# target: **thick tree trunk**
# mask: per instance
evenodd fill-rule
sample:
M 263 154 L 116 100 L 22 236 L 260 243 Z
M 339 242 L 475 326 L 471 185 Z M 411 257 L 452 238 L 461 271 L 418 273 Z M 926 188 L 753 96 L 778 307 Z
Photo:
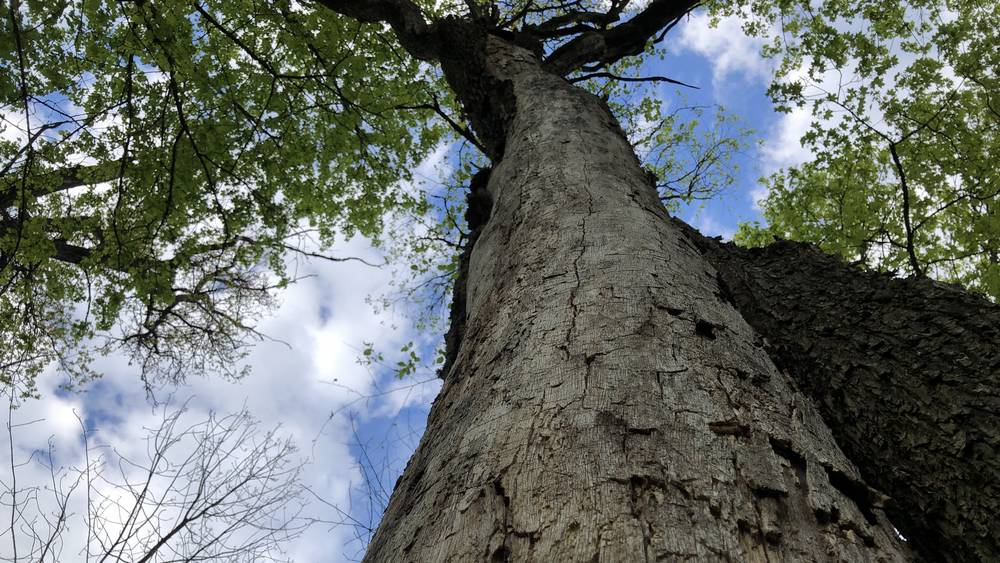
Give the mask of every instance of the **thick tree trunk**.
M 542 70 L 533 54 L 490 36 L 485 44 L 485 71 L 510 85 L 500 160 L 489 178 L 492 212 L 473 249 L 466 282 L 466 323 L 457 354 L 431 412 L 425 435 L 398 484 L 365 561 L 670 561 L 674 560 L 791 561 L 899 561 L 912 559 L 905 544 L 897 540 L 879 505 L 880 496 L 866 486 L 812 405 L 772 363 L 762 342 L 720 291 L 716 273 L 685 234 L 667 218 L 653 188 L 604 103 Z
M 814 398 L 836 438 L 869 483 L 888 493 L 887 514 L 920 551 L 934 561 L 995 561 L 1000 554 L 1000 447 L 1000 307 L 977 295 L 924 279 L 902 279 L 858 270 L 803 243 L 780 242 L 763 249 L 742 249 L 691 233 L 714 266 L 745 319 L 770 342 L 771 355 L 794 376 L 800 388 Z

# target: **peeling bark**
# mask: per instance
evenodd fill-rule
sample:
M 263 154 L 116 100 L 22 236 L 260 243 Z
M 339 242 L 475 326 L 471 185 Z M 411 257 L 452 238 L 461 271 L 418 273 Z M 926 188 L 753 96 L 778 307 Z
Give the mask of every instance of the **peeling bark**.
M 469 257 L 463 334 L 442 390 L 431 411 L 425 436 L 398 483 L 365 561 L 672 561 L 676 560 L 787 561 L 911 561 L 910 549 L 896 539 L 875 494 L 843 453 L 813 406 L 773 364 L 761 340 L 719 292 L 716 273 L 681 229 L 669 221 L 653 187 L 604 103 L 543 69 L 535 54 L 488 35 L 483 59 L 490 81 L 510 84 L 510 118 L 505 120 L 502 159 L 495 163 L 487 185 L 493 207 Z
M 1000 502 L 1000 307 L 977 295 L 925 279 L 904 279 L 861 271 L 806 244 L 782 241 L 763 249 L 742 249 L 691 233 L 720 274 L 720 281 L 747 321 L 768 340 L 772 356 L 794 376 L 799 387 L 814 398 L 841 447 L 860 467 L 863 478 L 892 497 L 885 510 L 905 536 L 931 561 L 995 561 L 1000 553 L 1000 527 L 996 522 Z

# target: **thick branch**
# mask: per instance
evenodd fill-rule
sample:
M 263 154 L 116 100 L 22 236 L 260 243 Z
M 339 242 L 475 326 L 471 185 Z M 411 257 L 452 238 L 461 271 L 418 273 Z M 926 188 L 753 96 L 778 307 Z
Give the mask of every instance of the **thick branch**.
M 580 11 L 574 11 L 561 15 L 555 16 L 537 25 L 528 26 L 524 26 L 524 30 L 542 37 L 553 37 L 562 35 L 562 31 L 569 27 L 574 27 L 584 24 L 603 27 L 617 19 L 617 15 L 612 13 Z
M 897 149 L 897 144 L 891 141 L 889 145 L 891 156 L 899 178 L 902 195 L 902 211 L 905 230 L 906 244 L 906 249 L 910 265 L 916 275 L 921 276 L 923 272 L 918 259 L 916 255 L 914 241 L 914 229 L 911 224 L 910 197 L 910 190 L 908 185 L 904 167 L 901 162 Z
M 546 64 L 553 71 L 564 76 L 588 63 L 597 62 L 604 64 L 611 64 L 625 57 L 641 54 L 649 41 L 664 29 L 670 27 L 700 4 L 698 0 L 652 0 L 644 10 L 634 17 L 622 24 L 607 30 L 585 32 L 559 48 L 548 57 Z
M 429 26 L 418 6 L 409 0 L 315 0 L 335 12 L 363 23 L 389 23 L 402 45 L 413 57 L 424 60 L 432 60 L 438 57 L 438 50 Z
M 665 82 L 694 89 L 699 89 L 699 87 L 682 82 L 668 77 L 660 76 L 632 77 L 621 76 L 610 72 L 595 72 L 574 77 L 568 80 L 572 83 L 580 82 L 596 78 L 604 78 L 626 82 Z
M 43 172 L 39 175 L 31 178 L 31 184 L 42 184 L 29 190 L 31 197 L 36 198 L 82 186 L 109 182 L 117 179 L 120 160 L 94 165 L 80 165 L 70 166 L 49 172 Z M 20 175 L 0 178 L 0 194 L 11 194 L 15 192 L 21 183 Z
M 71 244 L 62 239 L 55 239 L 53 243 L 55 250 L 54 259 L 64 262 L 74 264 L 79 264 L 84 260 L 92 256 L 93 252 L 91 249 Z
M 994 519 L 1000 509 L 1000 407 L 1000 307 L 977 295 L 923 278 L 902 279 L 862 271 L 805 244 L 782 241 L 763 249 L 742 249 L 690 233 L 717 270 L 722 293 L 732 299 L 747 321 L 770 343 L 772 355 L 816 401 L 842 448 L 859 467 L 865 479 L 891 496 L 886 512 L 906 538 L 931 561 L 994 561 L 1000 552 L 1000 531 Z

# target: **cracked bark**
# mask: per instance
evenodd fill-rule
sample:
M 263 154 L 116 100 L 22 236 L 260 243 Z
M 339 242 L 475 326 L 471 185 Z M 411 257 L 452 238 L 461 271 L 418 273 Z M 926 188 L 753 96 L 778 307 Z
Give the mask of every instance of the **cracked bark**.
M 994 561 L 1000 551 L 1000 529 L 994 520 L 1000 511 L 1000 343 L 1000 307 L 979 296 L 925 279 L 901 279 L 857 270 L 807 244 L 782 241 L 764 249 L 740 249 L 690 232 L 720 273 L 720 281 L 747 321 L 769 341 L 772 357 L 788 368 L 800 388 L 814 398 L 840 445 L 859 466 L 865 479 L 889 495 L 887 511 L 895 524 L 930 561 Z
M 745 561 L 906 561 L 913 557 L 895 537 L 877 498 L 836 443 L 813 405 L 772 362 L 761 340 L 719 291 L 716 272 L 680 228 L 670 221 L 622 132 L 602 102 L 545 70 L 533 53 L 487 35 L 482 60 L 491 82 L 509 85 L 501 155 L 488 180 L 493 209 L 470 254 L 465 291 L 465 329 L 421 443 L 398 483 L 365 561 L 525 561 L 722 560 Z

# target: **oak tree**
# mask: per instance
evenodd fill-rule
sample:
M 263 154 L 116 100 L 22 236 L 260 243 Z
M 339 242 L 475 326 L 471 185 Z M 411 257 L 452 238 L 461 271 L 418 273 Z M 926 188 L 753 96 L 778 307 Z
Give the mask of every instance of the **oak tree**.
M 640 77 L 637 61 L 658 48 L 701 2 L 669 0 L 441 1 L 379 0 L 135 2 L 12 2 L 4 7 L 2 102 L 17 111 L 19 134 L 5 140 L 0 248 L 3 347 L 21 369 L 33 370 L 101 333 L 171 375 L 207 358 L 226 365 L 251 330 L 255 304 L 288 280 L 279 257 L 307 229 L 329 244 L 336 233 L 378 235 L 380 218 L 391 209 L 421 206 L 396 184 L 448 126 L 490 161 L 471 178 L 462 254 L 457 262 L 441 393 L 431 411 L 426 434 L 399 482 L 366 557 L 373 561 L 702 559 L 771 560 L 990 560 L 1000 552 L 993 516 L 1000 507 L 997 452 L 1000 309 L 981 297 L 918 276 L 905 279 L 865 272 L 804 245 L 785 242 L 747 251 L 703 237 L 668 215 L 663 200 L 696 195 L 645 168 L 622 124 L 641 112 L 610 91 Z M 871 175 L 850 176 L 850 197 L 900 192 L 903 213 L 878 212 L 879 229 L 828 248 L 848 253 L 885 242 L 919 275 L 943 252 L 917 249 L 932 230 L 948 196 L 975 219 L 992 177 L 972 178 L 951 194 L 932 180 L 963 174 L 943 147 L 921 162 L 917 145 L 961 137 L 990 106 L 989 86 L 964 89 L 904 74 L 898 84 L 872 82 L 887 105 L 905 89 L 917 99 L 886 112 L 886 124 L 871 123 L 866 90 L 821 100 L 853 111 L 842 130 L 818 129 L 811 139 L 856 155 L 878 148 Z M 849 62 L 870 78 L 894 65 L 892 39 L 911 33 L 919 44 L 924 14 L 959 23 L 941 49 L 984 45 L 993 11 L 934 3 L 757 2 L 748 5 L 710 2 L 714 14 L 741 14 L 752 32 L 778 32 L 773 49 L 788 70 L 807 59 L 806 76 Z M 842 176 L 834 154 L 796 172 L 811 187 Z M 913 74 L 952 68 L 991 84 L 996 68 L 985 55 L 979 67 L 916 65 Z M 876 189 L 863 178 L 885 181 L 889 169 L 914 180 Z M 951 91 L 974 99 L 952 118 Z M 774 91 L 800 101 L 798 87 L 779 84 Z M 949 257 L 990 241 L 976 237 Z M 988 267 L 972 275 L 989 288 Z

